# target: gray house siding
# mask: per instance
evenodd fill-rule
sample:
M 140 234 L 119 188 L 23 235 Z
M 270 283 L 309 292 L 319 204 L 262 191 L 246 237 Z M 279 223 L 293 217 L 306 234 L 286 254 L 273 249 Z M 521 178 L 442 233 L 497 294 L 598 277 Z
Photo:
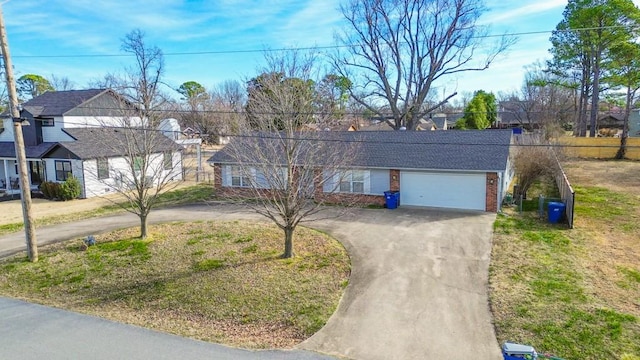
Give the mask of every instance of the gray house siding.
M 370 194 L 378 195 L 377 194 L 383 195 L 382 194 L 390 189 L 390 177 L 389 170 L 383 169 L 374 169 L 370 171 Z

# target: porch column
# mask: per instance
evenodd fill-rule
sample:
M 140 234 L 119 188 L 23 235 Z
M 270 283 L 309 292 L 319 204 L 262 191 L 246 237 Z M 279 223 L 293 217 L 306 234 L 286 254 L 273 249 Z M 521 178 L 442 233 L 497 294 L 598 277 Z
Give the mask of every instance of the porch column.
M 8 160 L 4 159 L 3 162 L 4 171 L 5 181 L 5 189 L 8 190 L 9 190 L 10 186 L 10 179 L 7 166 Z
M 32 170 L 31 162 L 32 162 L 31 160 L 27 160 L 27 174 L 29 186 L 29 190 L 31 190 L 31 186 L 33 185 L 31 177 L 31 168 Z

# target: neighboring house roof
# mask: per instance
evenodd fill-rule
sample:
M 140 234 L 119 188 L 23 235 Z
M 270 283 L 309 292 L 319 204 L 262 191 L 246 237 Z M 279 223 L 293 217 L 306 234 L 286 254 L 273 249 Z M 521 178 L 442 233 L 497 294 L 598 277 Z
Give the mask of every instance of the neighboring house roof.
M 416 128 L 416 130 L 422 130 L 433 131 L 437 130 L 437 126 L 436 126 L 435 122 L 429 119 L 422 119 L 418 122 L 420 122 Z
M 22 105 L 23 109 L 31 113 L 34 117 L 51 116 L 61 116 L 71 110 L 103 93 L 110 91 L 106 89 L 91 89 L 87 90 L 52 91 L 49 91 L 26 102 Z
M 504 171 L 507 166 L 512 135 L 512 130 L 469 130 L 465 131 L 390 131 L 350 132 L 324 132 L 320 134 L 328 140 L 354 143 L 354 154 L 348 154 L 354 158 L 349 166 L 367 168 L 410 169 L 469 171 Z M 215 163 L 232 164 L 236 161 L 224 147 L 207 161 Z M 258 138 L 235 138 L 231 141 L 273 141 L 268 138 L 260 137 Z M 306 134 L 302 133 L 297 135 L 303 138 Z
M 363 126 L 358 130 L 361 131 L 392 131 L 395 129 L 385 121 L 381 121 L 375 120 L 364 126 Z
M 47 143 L 42 143 L 38 145 L 34 146 L 25 146 L 26 158 L 31 159 L 39 159 L 52 148 L 57 144 L 49 142 Z M 0 158 L 16 158 L 15 147 L 15 142 L 0 142 Z
M 80 159 L 94 159 L 99 158 L 123 156 L 127 155 L 126 150 L 126 144 L 144 144 L 142 130 L 129 129 L 125 128 L 67 128 L 62 130 L 76 140 L 57 143 L 54 149 L 61 148 L 65 149 L 75 155 Z M 155 137 L 152 141 L 154 153 L 169 151 L 179 151 L 183 148 L 161 133 L 155 130 L 147 130 L 152 132 Z
M 602 128 L 603 127 L 616 127 L 621 128 L 624 126 L 624 122 L 625 114 L 622 112 L 611 112 L 613 113 L 602 114 L 598 119 L 598 126 Z

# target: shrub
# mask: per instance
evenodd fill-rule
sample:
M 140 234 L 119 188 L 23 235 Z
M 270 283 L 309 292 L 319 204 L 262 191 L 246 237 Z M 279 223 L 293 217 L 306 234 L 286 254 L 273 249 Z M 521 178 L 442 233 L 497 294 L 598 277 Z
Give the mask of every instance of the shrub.
M 61 185 L 59 183 L 48 181 L 44 181 L 46 182 L 41 183 L 40 188 L 45 198 L 51 200 L 60 198 L 61 189 Z
M 79 181 L 75 176 L 70 176 L 61 184 L 60 189 L 60 199 L 64 201 L 75 199 L 79 197 L 81 193 L 81 186 Z

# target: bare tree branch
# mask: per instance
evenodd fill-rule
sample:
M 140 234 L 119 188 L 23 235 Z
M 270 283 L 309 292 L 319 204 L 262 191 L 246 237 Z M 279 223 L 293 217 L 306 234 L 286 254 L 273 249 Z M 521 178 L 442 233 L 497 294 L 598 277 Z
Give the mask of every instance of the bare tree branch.
M 313 92 L 300 90 L 299 82 L 305 83 L 311 80 L 314 73 L 313 58 L 294 52 L 281 56 L 267 55 L 268 66 L 260 71 L 266 75 L 260 81 L 261 91 L 252 92 L 251 105 L 254 116 L 241 129 L 241 136 L 233 139 L 223 150 L 226 158 L 220 161 L 227 164 L 221 176 L 229 183 L 224 189 L 225 195 L 244 202 L 253 210 L 271 220 L 284 231 L 285 239 L 284 257 L 293 257 L 293 233 L 299 223 L 310 220 L 311 216 L 323 210 L 323 204 L 331 199 L 316 196 L 318 188 L 330 194 L 339 186 L 353 157 L 353 144 L 322 141 L 335 133 L 323 131 L 299 132 L 299 126 L 308 121 L 310 115 L 306 110 L 315 100 Z M 322 114 L 315 114 L 316 121 L 323 123 Z M 297 81 L 286 81 L 293 78 Z
M 479 63 L 474 61 L 486 29 L 476 23 L 484 9 L 480 0 L 350 0 L 348 4 L 342 7 L 342 12 L 349 26 L 343 33 L 337 36 L 339 41 L 348 47 L 348 52 L 333 56 L 333 63 L 339 74 L 350 78 L 362 85 L 351 89 L 350 94 L 356 101 L 381 117 L 390 115 L 380 111 L 379 102 L 384 101 L 388 103 L 388 110 L 393 120 L 388 122 L 396 129 L 405 128 L 409 130 L 415 130 L 421 118 L 440 106 L 442 102 L 434 106 L 428 102 L 434 82 L 445 76 L 468 71 L 479 71 L 488 68 L 498 54 L 503 53 L 514 41 L 503 36 Z M 456 94 L 449 94 L 448 99 Z

